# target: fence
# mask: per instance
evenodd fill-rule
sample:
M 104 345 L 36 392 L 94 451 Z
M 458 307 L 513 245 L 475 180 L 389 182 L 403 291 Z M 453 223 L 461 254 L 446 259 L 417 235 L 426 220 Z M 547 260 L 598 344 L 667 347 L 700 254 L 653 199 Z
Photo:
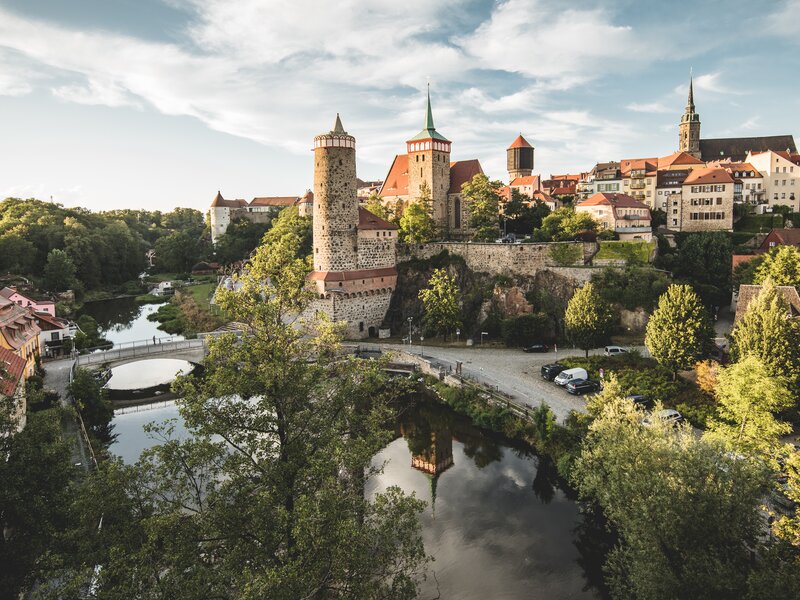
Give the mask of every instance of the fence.
M 140 345 L 121 345 L 108 350 L 100 350 L 87 354 L 80 354 L 75 361 L 76 366 L 99 364 L 117 360 L 171 352 L 175 352 L 205 347 L 205 342 L 201 339 L 165 341 L 161 338 L 153 344 L 152 339 L 134 343 Z

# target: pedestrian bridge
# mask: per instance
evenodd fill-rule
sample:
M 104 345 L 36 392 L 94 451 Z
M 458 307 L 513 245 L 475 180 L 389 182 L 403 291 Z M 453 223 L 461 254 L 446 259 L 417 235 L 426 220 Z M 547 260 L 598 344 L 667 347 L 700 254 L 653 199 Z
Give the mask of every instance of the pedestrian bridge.
M 204 339 L 178 340 L 171 338 L 157 338 L 154 340 L 144 340 L 128 343 L 106 350 L 99 350 L 86 354 L 82 354 L 77 357 L 74 364 L 75 368 L 80 367 L 84 368 L 101 367 L 112 368 L 125 364 L 153 358 L 166 357 L 185 360 L 196 363 L 201 362 L 206 355 L 207 351 Z

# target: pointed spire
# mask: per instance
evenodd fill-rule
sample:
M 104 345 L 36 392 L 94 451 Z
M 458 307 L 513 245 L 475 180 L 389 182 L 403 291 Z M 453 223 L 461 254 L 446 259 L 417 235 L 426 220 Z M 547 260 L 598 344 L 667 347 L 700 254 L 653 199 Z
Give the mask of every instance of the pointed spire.
M 690 81 L 689 90 L 688 94 L 687 107 L 690 107 L 694 112 L 695 105 L 694 107 L 693 90 L 693 78 L 690 70 Z
M 346 134 L 345 130 L 344 129 L 338 112 L 337 112 L 335 124 L 332 133 L 342 134 Z
M 434 121 L 433 121 L 431 104 L 430 91 L 430 85 L 428 82 L 427 87 L 427 111 L 425 124 L 424 129 L 431 130 L 435 130 Z

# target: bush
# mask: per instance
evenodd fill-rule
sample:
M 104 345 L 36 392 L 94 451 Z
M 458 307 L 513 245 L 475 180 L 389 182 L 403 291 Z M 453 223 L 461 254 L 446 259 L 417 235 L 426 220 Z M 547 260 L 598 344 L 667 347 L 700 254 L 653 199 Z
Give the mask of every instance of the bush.
M 557 266 L 569 266 L 573 265 L 582 259 L 583 255 L 583 251 L 581 247 L 575 244 L 561 243 L 556 243 L 549 246 L 548 253 L 551 259 Z
M 516 347 L 529 345 L 533 343 L 548 340 L 552 337 L 547 316 L 542 313 L 530 313 L 503 320 L 501 324 L 502 337 L 506 345 L 510 347 Z

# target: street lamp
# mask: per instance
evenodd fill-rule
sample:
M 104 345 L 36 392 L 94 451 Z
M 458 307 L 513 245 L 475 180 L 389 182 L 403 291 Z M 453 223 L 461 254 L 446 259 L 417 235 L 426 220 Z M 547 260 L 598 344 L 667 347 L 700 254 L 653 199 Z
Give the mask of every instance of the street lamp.
M 412 327 L 413 317 L 411 316 L 407 318 L 408 322 L 408 341 L 409 345 L 411 344 L 412 336 Z
M 457 328 L 456 330 L 457 338 L 457 342 L 460 342 L 460 328 Z
M 421 357 L 425 358 L 424 357 L 424 346 L 423 344 L 424 340 L 424 336 L 420 335 L 420 351 Z
M 488 332 L 481 332 L 481 345 L 483 345 L 484 336 L 488 335 Z

